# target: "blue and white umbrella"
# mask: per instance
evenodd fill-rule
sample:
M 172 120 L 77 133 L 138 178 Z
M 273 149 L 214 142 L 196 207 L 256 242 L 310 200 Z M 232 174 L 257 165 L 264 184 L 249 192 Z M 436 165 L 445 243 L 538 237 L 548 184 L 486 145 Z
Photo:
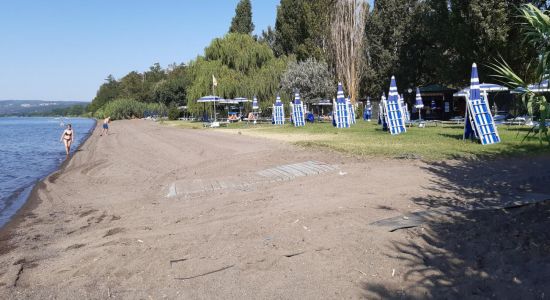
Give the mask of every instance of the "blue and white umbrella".
M 353 103 L 352 105 L 350 98 L 349 100 L 349 96 L 347 99 L 346 97 L 346 102 L 348 105 L 348 109 L 350 122 L 350 125 L 356 124 L 356 118 L 355 107 Z
M 259 106 L 258 101 L 256 96 L 254 96 L 252 104 L 252 109 L 254 110 L 258 110 L 259 108 Z
M 418 110 L 419 116 L 419 120 L 422 120 L 421 115 L 421 111 L 424 106 L 424 105 L 419 88 L 417 86 L 416 90 L 416 94 L 415 103 L 414 107 Z
M 481 83 L 480 85 L 479 83 L 479 88 L 482 93 L 485 92 L 504 92 L 510 90 L 506 87 L 501 85 L 489 83 Z M 453 94 L 453 97 L 466 97 L 470 91 L 470 87 L 467 87 Z
M 542 83 L 536 84 L 532 84 L 527 87 L 529 90 L 535 93 L 546 93 L 550 92 L 550 84 L 548 79 L 547 79 L 540 82 Z M 523 93 L 527 91 L 525 88 L 519 87 L 510 92 L 515 93 Z
M 204 96 L 197 100 L 197 103 L 204 103 L 219 102 L 224 100 L 226 100 L 218 96 L 214 96 L 210 95 L 208 96 Z
M 284 106 L 279 95 L 277 95 L 275 103 L 273 106 L 273 124 L 278 125 L 284 125 L 285 118 L 284 115 Z
M 432 102 L 430 104 L 431 109 L 432 109 L 431 113 L 432 115 L 434 114 L 436 109 L 437 109 L 437 105 L 435 103 L 435 99 L 432 99 Z
M 391 134 L 396 135 L 401 133 L 406 132 L 405 122 L 397 88 L 396 81 L 394 76 L 392 76 L 391 81 L 388 100 L 386 102 L 386 121 L 388 125 Z
M 421 109 L 425 106 L 424 105 L 419 88 L 416 89 L 415 107 L 415 108 L 420 109 Z
M 481 97 L 481 93 L 477 67 L 475 63 L 472 65 L 471 84 L 467 100 L 467 112 L 465 120 L 465 129 L 464 138 L 471 137 L 475 134 L 481 141 L 483 145 L 497 143 L 501 141 L 497 131 L 493 118 L 490 111 L 487 99 Z
M 410 121 L 410 115 L 408 111 L 408 105 L 405 103 L 403 94 L 401 94 L 400 97 L 400 103 L 404 120 L 407 122 Z
M 378 119 L 378 124 L 381 125 L 382 125 L 384 131 L 388 130 L 387 129 L 386 116 L 385 108 L 386 110 L 386 97 L 385 93 L 383 93 L 379 104 Z
M 292 119 L 295 127 L 300 127 L 305 126 L 305 113 L 303 103 L 301 102 L 301 98 L 299 92 L 297 91 L 296 90 L 293 104 L 291 101 L 292 115 Z
M 208 96 L 204 96 L 197 100 L 197 103 L 213 103 L 214 119 L 215 122 L 217 119 L 216 107 L 216 103 L 219 102 L 226 100 L 218 96 L 210 95 Z M 208 117 L 206 114 L 206 110 L 204 113 L 204 118 L 207 119 Z
M 234 98 L 233 101 L 237 103 L 239 103 L 252 102 L 248 99 L 243 97 L 236 97 L 238 98 Z
M 550 92 L 550 84 L 548 79 L 544 80 L 541 83 L 537 84 L 533 84 L 528 86 L 528 88 L 532 91 L 536 93 L 539 93 Z
M 371 121 L 372 115 L 372 105 L 370 99 L 370 97 L 368 97 L 364 109 L 363 119 L 369 122 Z
M 350 119 L 349 106 L 345 97 L 342 85 L 341 83 L 338 83 L 337 93 L 337 97 L 334 103 L 334 121 L 335 119 L 334 125 L 338 128 L 350 128 Z

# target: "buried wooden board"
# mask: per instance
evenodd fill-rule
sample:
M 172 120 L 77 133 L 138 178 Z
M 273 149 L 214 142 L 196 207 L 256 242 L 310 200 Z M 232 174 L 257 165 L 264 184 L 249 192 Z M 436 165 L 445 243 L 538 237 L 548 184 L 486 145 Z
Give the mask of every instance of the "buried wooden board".
M 181 180 L 172 183 L 168 186 L 166 197 L 169 198 L 188 195 L 206 193 L 229 188 L 238 189 L 244 189 L 257 184 L 287 181 L 300 177 L 317 175 L 338 169 L 336 167 L 323 163 L 315 161 L 307 161 L 305 162 L 278 166 L 260 171 L 253 174 L 245 174 L 237 180 L 230 178 L 224 178 Z
M 507 209 L 548 201 L 550 201 L 550 195 L 546 194 L 530 193 L 526 194 L 503 197 L 499 199 L 494 199 L 486 201 L 489 204 L 485 204 L 481 202 L 475 202 L 475 205 L 471 205 L 467 207 L 461 208 L 456 207 L 452 208 L 447 207 L 415 212 L 399 216 L 379 220 L 369 224 L 369 225 L 388 228 L 386 229 L 391 232 L 401 229 L 416 227 L 421 225 L 432 219 L 439 217 L 449 216 L 455 213 L 459 213 L 471 211 Z

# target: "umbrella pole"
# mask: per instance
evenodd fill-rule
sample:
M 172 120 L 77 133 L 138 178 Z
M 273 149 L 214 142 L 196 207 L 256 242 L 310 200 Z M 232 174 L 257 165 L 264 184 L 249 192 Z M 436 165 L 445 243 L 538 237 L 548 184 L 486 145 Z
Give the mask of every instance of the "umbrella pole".
M 213 103 L 214 107 L 214 122 L 218 121 L 217 120 L 216 111 L 216 106 L 215 101 L 216 103 L 215 96 L 215 86 L 213 83 L 212 87 L 214 99 Z

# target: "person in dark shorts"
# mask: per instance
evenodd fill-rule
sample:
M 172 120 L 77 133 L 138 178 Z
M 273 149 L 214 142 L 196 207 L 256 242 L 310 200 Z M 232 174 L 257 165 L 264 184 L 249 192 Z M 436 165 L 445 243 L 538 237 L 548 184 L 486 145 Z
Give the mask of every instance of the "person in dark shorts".
M 105 118 L 102 126 L 102 131 L 100 135 L 101 137 L 103 134 L 108 135 L 109 125 L 110 121 L 110 117 L 106 117 L 108 118 Z

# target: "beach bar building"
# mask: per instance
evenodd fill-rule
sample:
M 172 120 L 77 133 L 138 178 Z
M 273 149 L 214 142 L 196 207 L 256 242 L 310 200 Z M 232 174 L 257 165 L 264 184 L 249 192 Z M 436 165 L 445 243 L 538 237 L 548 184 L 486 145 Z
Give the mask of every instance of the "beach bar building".
M 457 90 L 438 84 L 433 84 L 419 88 L 424 106 L 421 110 L 422 118 L 428 120 L 448 120 L 456 115 L 460 115 L 460 111 L 456 106 L 454 102 L 453 94 L 457 92 Z M 414 107 L 415 101 L 415 93 L 413 92 L 408 95 L 410 104 L 409 107 Z M 419 114 L 417 109 L 413 108 L 413 114 L 411 115 L 413 119 L 417 119 Z M 464 107 L 462 110 L 462 117 L 464 114 Z M 431 104 L 435 102 L 435 106 Z

